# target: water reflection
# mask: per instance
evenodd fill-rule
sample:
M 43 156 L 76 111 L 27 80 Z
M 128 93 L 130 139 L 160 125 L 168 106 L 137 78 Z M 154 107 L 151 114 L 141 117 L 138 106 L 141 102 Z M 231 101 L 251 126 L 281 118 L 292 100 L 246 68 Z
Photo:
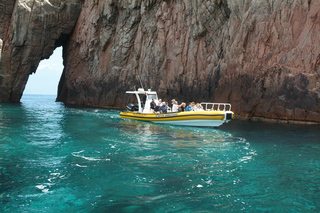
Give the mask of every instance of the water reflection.
M 215 150 L 225 151 L 229 149 L 234 149 L 234 147 L 238 147 L 239 149 L 248 150 L 248 153 L 250 153 L 250 143 L 244 138 L 240 137 L 236 137 L 232 134 L 226 131 L 217 129 L 209 128 L 199 128 L 185 127 L 162 125 L 136 121 L 125 120 L 119 122 L 119 128 L 122 135 L 128 136 L 133 139 L 133 142 L 143 142 L 150 143 L 153 141 L 161 141 L 161 143 L 167 143 L 173 145 L 177 148 L 181 149 L 188 148 L 196 150 L 197 149 L 206 152 L 206 146 Z
M 155 191 L 160 190 L 163 196 L 159 202 L 167 202 L 174 197 L 180 196 L 190 201 L 190 205 L 203 201 L 203 197 L 207 197 L 212 199 L 207 204 L 211 203 L 213 207 L 220 205 L 221 200 L 230 200 L 232 206 L 239 205 L 232 202 L 234 195 L 231 191 L 236 189 L 238 185 L 242 184 L 243 178 L 240 174 L 245 165 L 252 162 L 257 154 L 257 152 L 245 138 L 235 136 L 230 132 L 217 129 L 168 126 L 134 121 L 121 121 L 120 126 L 121 134 L 132 139 L 127 141 L 134 150 L 134 154 L 126 156 L 126 164 L 132 164 L 139 165 L 139 172 L 136 177 L 144 186 L 149 185 L 155 187 Z M 150 197 L 156 196 L 158 192 L 154 192 L 147 195 Z M 181 206 L 181 209 L 188 208 L 188 204 Z M 150 176 L 148 171 L 152 171 L 155 176 Z M 201 193 L 201 199 L 196 199 Z M 219 207 L 229 207 L 227 205 Z

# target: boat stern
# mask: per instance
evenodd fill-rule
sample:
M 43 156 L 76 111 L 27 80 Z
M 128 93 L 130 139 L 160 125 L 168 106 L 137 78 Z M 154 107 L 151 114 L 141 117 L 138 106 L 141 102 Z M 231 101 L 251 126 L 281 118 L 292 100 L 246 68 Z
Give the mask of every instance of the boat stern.
M 226 111 L 225 113 L 224 122 L 227 123 L 234 118 L 234 113 L 231 111 Z

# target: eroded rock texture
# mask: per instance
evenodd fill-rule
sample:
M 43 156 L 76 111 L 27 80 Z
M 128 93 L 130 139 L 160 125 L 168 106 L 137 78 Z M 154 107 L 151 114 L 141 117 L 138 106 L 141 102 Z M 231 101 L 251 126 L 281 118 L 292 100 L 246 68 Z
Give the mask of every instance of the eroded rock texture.
M 55 48 L 62 45 L 66 40 L 68 35 L 72 33 L 74 27 L 80 12 L 81 6 L 80 0 L 0 0 L 0 48 L 1 52 L 0 59 L 0 101 L 9 101 L 16 102 L 20 100 L 27 81 L 30 74 L 35 72 L 40 61 L 45 58 L 49 58 Z
M 141 77 L 145 88 L 157 90 L 160 97 L 167 100 L 173 97 L 181 101 L 197 101 L 230 102 L 235 112 L 243 116 L 257 116 L 273 118 L 316 121 L 320 122 L 320 28 L 320 2 L 313 0 L 304 1 L 298 0 L 213 0 L 209 1 L 197 0 L 160 1 L 152 0 L 108 0 L 104 1 L 86 0 L 82 5 L 79 17 L 68 10 L 56 9 L 57 14 L 63 13 L 68 15 L 53 27 L 56 36 L 46 34 L 43 27 L 37 30 L 30 30 L 36 22 L 38 27 L 43 21 L 31 20 L 25 42 L 15 42 L 14 36 L 20 29 L 18 19 L 11 18 L 8 33 L 3 45 L 1 62 L 11 65 L 0 68 L 1 76 L 8 75 L 15 86 L 7 87 L 8 83 L 0 79 L 1 91 L 1 98 L 7 96 L 13 100 L 19 99 L 24 86 L 20 78 L 27 79 L 28 74 L 34 72 L 40 59 L 49 56 L 62 34 L 70 35 L 64 46 L 64 62 L 65 68 L 59 86 L 58 101 L 99 106 L 123 106 L 130 100 L 124 92 L 140 85 L 137 75 Z M 37 57 L 24 50 L 31 38 L 37 38 L 40 44 L 35 46 L 41 54 Z M 74 30 L 61 33 L 64 24 L 72 25 L 73 18 L 78 18 Z M 13 97 L 11 93 L 2 92 L 2 88 L 11 88 L 11 91 L 16 91 L 15 87 L 21 87 L 18 97 Z M 78 5 L 77 2 L 66 1 L 65 4 Z M 19 14 L 16 2 L 13 14 Z M 9 48 L 10 58 L 4 49 Z M 25 62 L 16 66 L 16 61 Z M 34 2 L 52 2 L 47 0 Z M 51 42 L 50 48 L 45 48 Z M 19 50 L 15 55 L 15 48 Z

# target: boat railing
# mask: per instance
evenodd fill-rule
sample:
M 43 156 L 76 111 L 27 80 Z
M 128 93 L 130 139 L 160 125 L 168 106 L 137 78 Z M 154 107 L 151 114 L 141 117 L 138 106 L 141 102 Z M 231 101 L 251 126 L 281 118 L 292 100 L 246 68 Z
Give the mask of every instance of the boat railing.
M 207 111 L 231 111 L 231 104 L 227 103 L 212 103 L 206 102 L 202 102 L 200 103 L 204 110 Z

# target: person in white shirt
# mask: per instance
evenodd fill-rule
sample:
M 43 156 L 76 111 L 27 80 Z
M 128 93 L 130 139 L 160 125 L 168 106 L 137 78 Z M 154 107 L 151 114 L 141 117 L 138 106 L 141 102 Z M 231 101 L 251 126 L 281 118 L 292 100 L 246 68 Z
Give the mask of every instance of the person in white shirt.
M 178 108 L 179 108 L 177 100 L 176 102 L 175 100 L 172 106 L 172 112 L 178 112 Z
M 202 105 L 201 107 L 200 103 L 197 103 L 193 108 L 194 111 L 204 111 Z

